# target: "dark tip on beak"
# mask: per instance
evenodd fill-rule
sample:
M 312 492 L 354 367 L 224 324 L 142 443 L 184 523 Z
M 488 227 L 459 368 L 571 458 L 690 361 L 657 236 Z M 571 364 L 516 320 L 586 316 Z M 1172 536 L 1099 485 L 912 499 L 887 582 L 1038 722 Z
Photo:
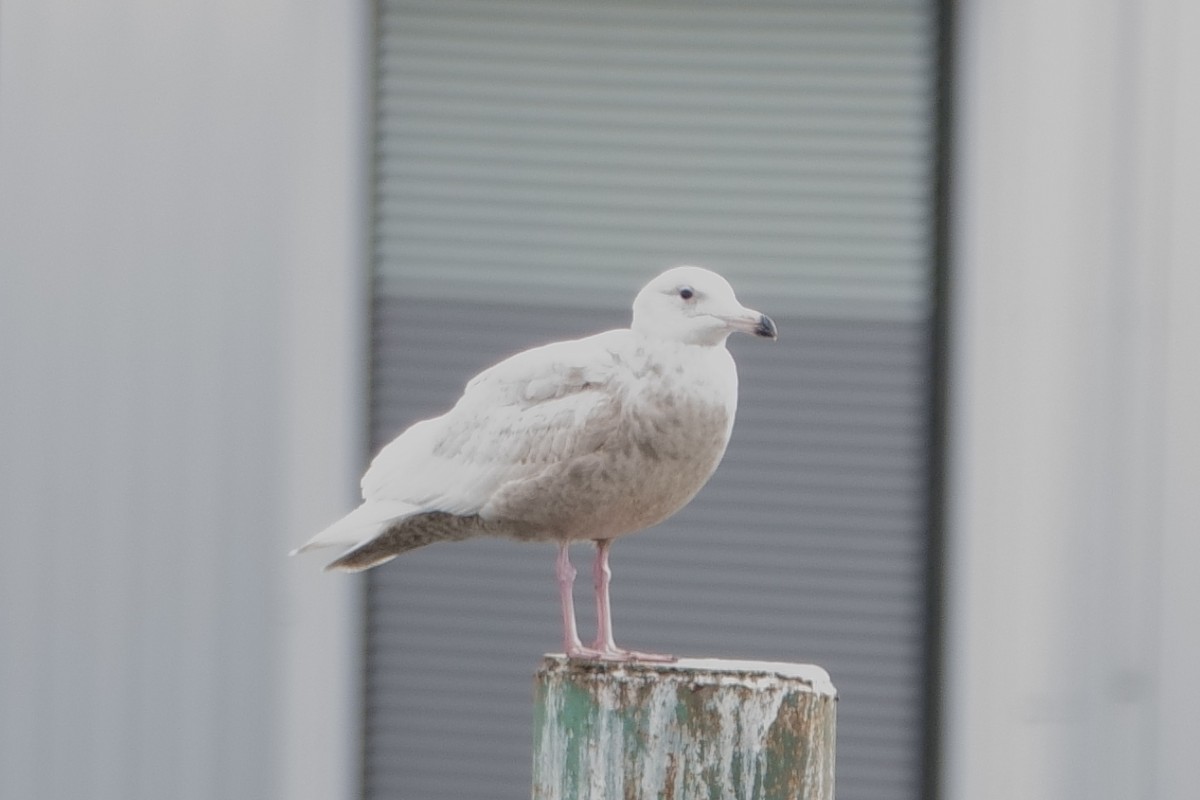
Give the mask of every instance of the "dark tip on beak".
M 777 340 L 777 329 L 775 324 L 770 318 L 765 315 L 761 315 L 757 325 L 754 330 L 754 335 L 773 340 Z

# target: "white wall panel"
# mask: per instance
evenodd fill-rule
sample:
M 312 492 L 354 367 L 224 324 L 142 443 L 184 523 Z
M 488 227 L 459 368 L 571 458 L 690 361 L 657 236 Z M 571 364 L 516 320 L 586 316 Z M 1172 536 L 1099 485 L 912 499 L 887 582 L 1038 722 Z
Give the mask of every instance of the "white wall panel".
M 364 11 L 351 4 L 138 3 L 54 4 L 16 1 L 0 4 L 0 377 L 0 796 L 11 798 L 348 797 L 355 783 L 353 692 L 353 596 L 316 576 L 316 565 L 286 562 L 286 551 L 337 513 L 350 494 L 350 463 L 357 461 L 359 275 Z
M 1198 249 L 1195 141 L 1200 104 L 1193 51 L 1200 20 L 1190 2 L 964 2 L 959 37 L 954 225 L 954 348 L 951 470 L 949 694 L 947 705 L 945 795 L 975 798 L 1180 798 L 1196 796 L 1194 753 L 1200 628 L 1194 622 L 1200 571 L 1195 502 L 1200 441 L 1197 437 Z

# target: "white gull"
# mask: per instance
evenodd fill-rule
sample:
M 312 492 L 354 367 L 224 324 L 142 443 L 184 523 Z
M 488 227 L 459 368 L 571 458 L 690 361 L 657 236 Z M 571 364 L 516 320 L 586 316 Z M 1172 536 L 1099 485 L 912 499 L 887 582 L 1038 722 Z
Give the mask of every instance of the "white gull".
M 562 605 L 564 650 L 570 658 L 670 659 L 617 648 L 613 639 L 610 610 L 608 553 L 613 540 L 664 521 L 691 500 L 714 472 L 729 442 L 737 405 L 737 372 L 725 340 L 737 330 L 774 340 L 777 328 L 767 316 L 741 306 L 727 280 L 704 268 L 685 266 L 669 270 L 648 283 L 635 298 L 631 327 L 538 347 L 515 354 L 474 377 L 450 412 L 414 424 L 379 452 L 361 481 L 363 504 L 321 532 L 296 552 L 331 545 L 350 546 L 328 569 L 357 571 L 377 566 L 409 550 L 435 542 L 490 536 L 558 543 L 557 573 Z M 597 545 L 594 573 L 598 618 L 597 638 L 585 647 L 577 634 L 572 593 L 575 571 L 568 558 L 569 544 L 590 539 Z

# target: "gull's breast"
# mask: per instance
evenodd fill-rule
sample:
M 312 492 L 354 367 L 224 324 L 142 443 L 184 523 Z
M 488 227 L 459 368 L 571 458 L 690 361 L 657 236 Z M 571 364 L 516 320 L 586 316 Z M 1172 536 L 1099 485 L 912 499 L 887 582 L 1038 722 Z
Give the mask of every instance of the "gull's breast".
M 506 487 L 491 508 L 491 514 L 511 522 L 511 535 L 532 539 L 575 540 L 615 538 L 655 525 L 678 511 L 703 487 L 721 460 L 729 440 L 733 411 L 725 403 L 665 390 L 660 396 L 639 398 L 639 402 L 629 404 L 599 448 L 550 466 L 538 476 Z

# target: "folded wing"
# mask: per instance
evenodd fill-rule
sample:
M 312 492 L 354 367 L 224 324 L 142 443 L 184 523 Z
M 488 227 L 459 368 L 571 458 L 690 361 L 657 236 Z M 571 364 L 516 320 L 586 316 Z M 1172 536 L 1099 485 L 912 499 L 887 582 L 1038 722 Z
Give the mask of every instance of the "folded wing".
M 363 505 L 312 539 L 303 549 L 327 545 L 363 545 L 407 517 L 433 512 L 463 516 L 477 515 L 496 492 L 510 482 L 528 479 L 575 457 L 600 450 L 612 432 L 624 398 L 625 374 L 620 352 L 628 340 L 629 331 L 612 331 L 583 339 L 555 343 L 516 354 L 479 374 L 467 385 L 462 397 L 447 414 L 414 424 L 377 454 L 362 481 Z

